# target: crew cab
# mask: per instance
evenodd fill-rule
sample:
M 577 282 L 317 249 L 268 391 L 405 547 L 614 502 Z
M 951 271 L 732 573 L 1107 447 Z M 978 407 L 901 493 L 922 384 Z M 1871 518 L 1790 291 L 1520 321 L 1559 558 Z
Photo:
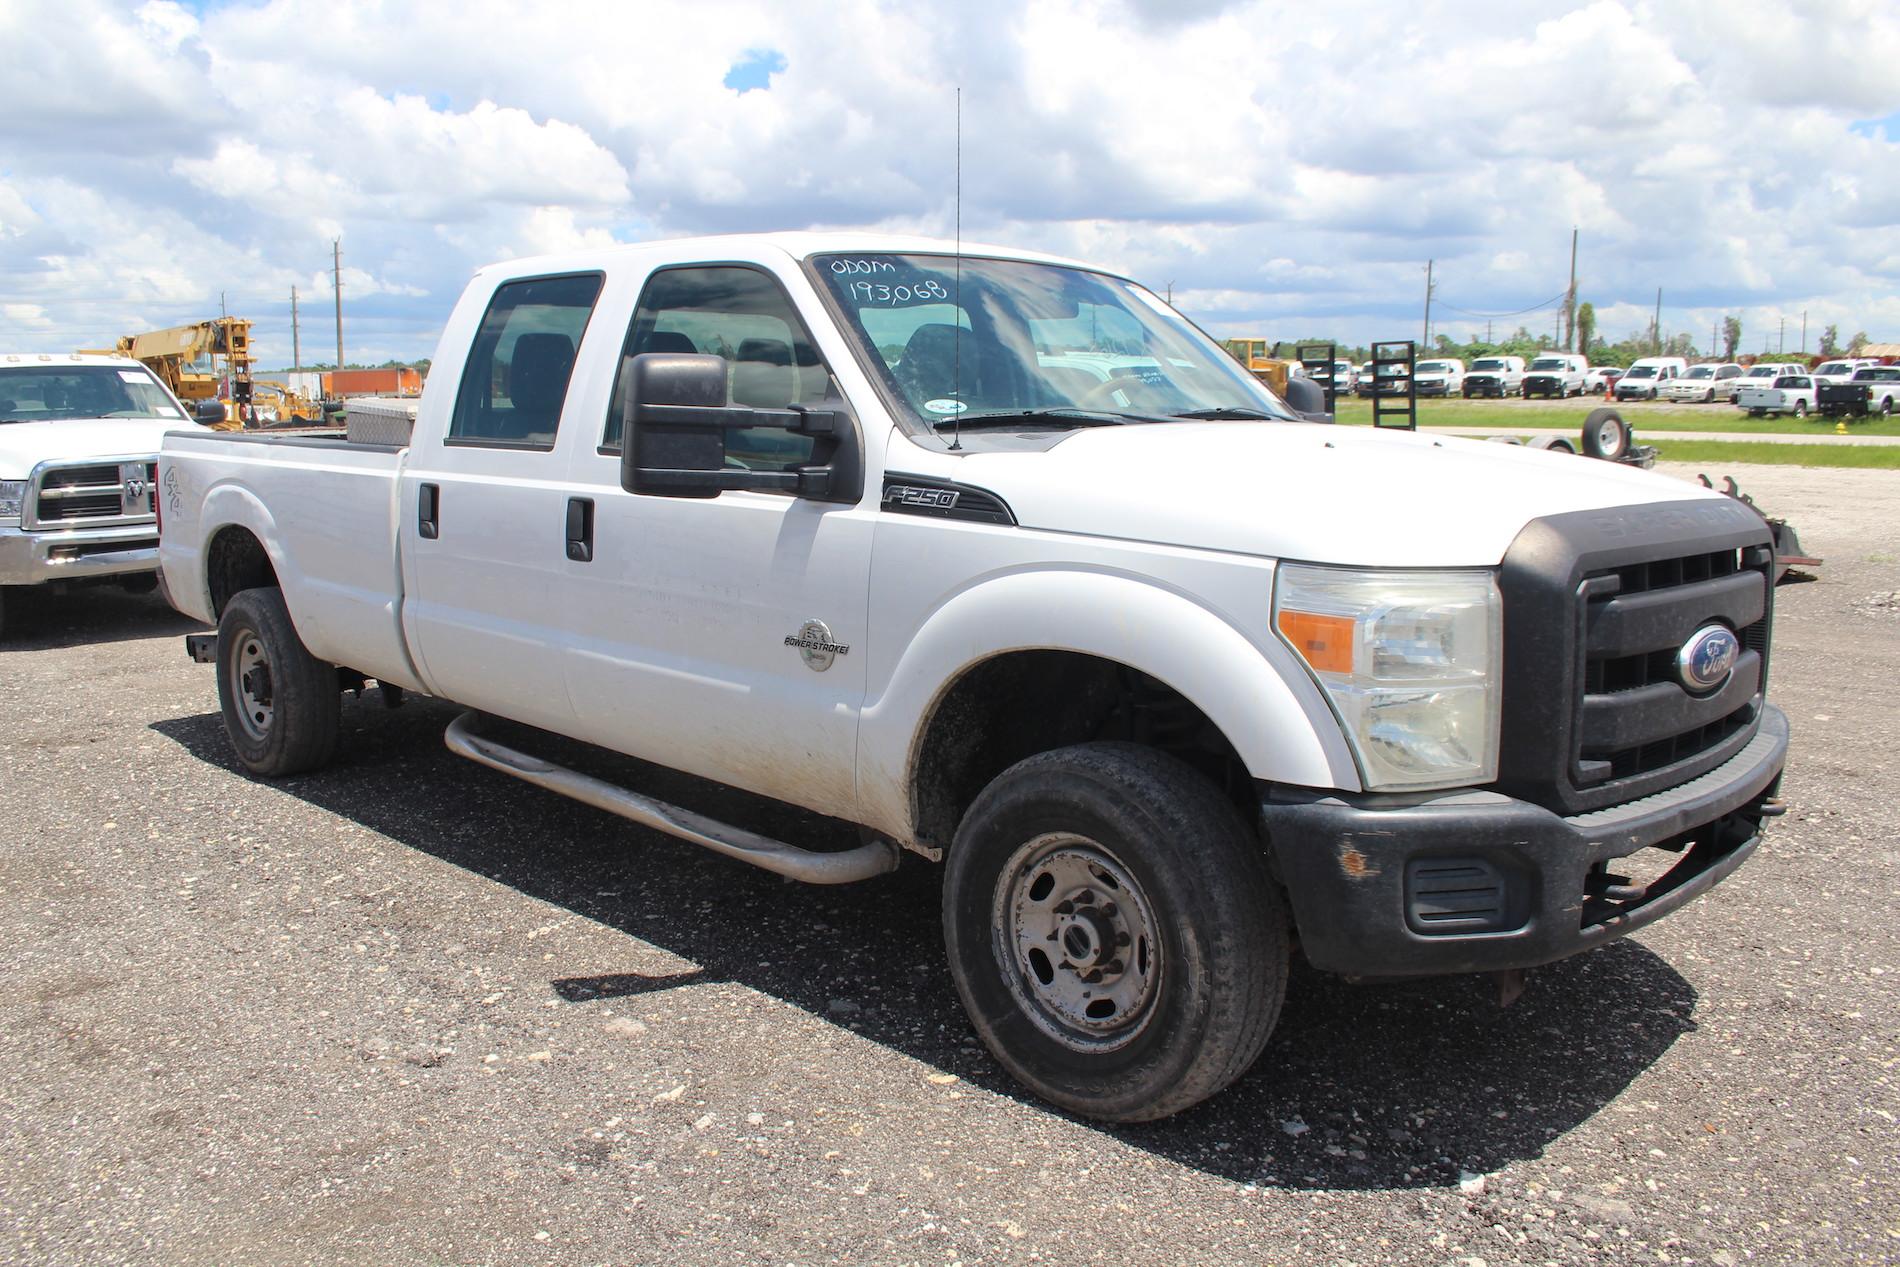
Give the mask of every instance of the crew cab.
M 1564 398 L 1583 394 L 1589 367 L 1584 356 L 1564 353 L 1540 353 L 1530 364 L 1522 380 L 1521 393 L 1527 399 L 1537 396 Z
M 1817 389 L 1835 383 L 1843 383 L 1849 381 L 1857 371 L 1880 364 L 1877 360 L 1870 358 L 1848 358 L 1825 361 L 1813 368 L 1812 373 Z
M 1680 376 L 1664 384 L 1660 390 L 1660 397 L 1679 403 L 1713 403 L 1719 396 L 1725 399 L 1729 397 L 1735 381 L 1743 375 L 1743 368 L 1737 363 L 1693 364 Z
M 1780 374 L 1765 385 L 1751 378 L 1739 389 L 1737 405 L 1754 416 L 1788 413 L 1800 419 L 1816 406 L 1816 387 L 1812 377 L 1804 372 Z
M 158 536 L 152 499 L 159 438 L 171 428 L 200 429 L 166 387 L 140 362 L 101 354 L 0 354 L 0 632 L 4 632 L 8 602 L 30 587 L 59 589 L 76 582 L 106 580 L 139 590 L 155 584 Z
M 209 663 L 237 761 L 264 778 L 321 768 L 337 752 L 342 688 L 424 693 L 461 706 L 444 742 L 482 765 L 790 877 L 817 882 L 869 881 L 908 859 L 941 865 L 949 971 L 976 1031 L 1006 1069 L 1056 1105 L 1110 1121 L 1155 1119 L 1214 1094 L 1260 1057 L 1278 1016 L 1293 946 L 1318 968 L 1359 979 L 1520 970 L 1605 944 L 1681 907 L 1742 865 L 1773 814 L 1789 728 L 1765 697 L 1774 562 L 1767 523 L 1742 502 L 1645 472 L 1511 446 L 1296 420 L 1285 403 L 1150 291 L 1114 272 L 1024 251 L 869 235 L 791 234 L 657 241 L 482 268 L 447 319 L 407 445 L 310 436 L 171 435 L 160 457 L 163 573 L 174 605 L 218 630 L 187 641 Z M 564 736 L 831 817 L 856 829 L 838 850 L 804 848 L 664 803 L 633 785 L 551 760 L 537 731 Z
M 1468 399 L 1475 396 L 1504 397 L 1521 393 L 1525 372 L 1525 360 L 1516 356 L 1489 356 L 1475 359 L 1461 384 L 1462 395 Z
M 1846 382 L 1824 383 L 1816 376 L 1817 411 L 1827 416 L 1891 416 L 1900 393 L 1900 366 L 1876 365 L 1857 369 Z

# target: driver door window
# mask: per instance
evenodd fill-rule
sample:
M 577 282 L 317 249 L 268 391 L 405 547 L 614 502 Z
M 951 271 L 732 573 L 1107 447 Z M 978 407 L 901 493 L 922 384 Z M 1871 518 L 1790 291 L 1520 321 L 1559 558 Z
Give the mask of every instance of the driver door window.
M 730 401 L 735 405 L 766 409 L 821 405 L 831 394 L 831 378 L 804 325 L 776 280 L 757 270 L 736 265 L 661 269 L 647 283 L 627 335 L 611 400 L 620 401 L 622 384 L 635 355 L 666 352 L 712 354 L 726 360 Z M 786 471 L 812 461 L 814 439 L 773 428 L 746 428 L 727 432 L 727 459 L 751 470 Z M 621 422 L 616 406 L 607 423 L 602 451 L 619 451 Z

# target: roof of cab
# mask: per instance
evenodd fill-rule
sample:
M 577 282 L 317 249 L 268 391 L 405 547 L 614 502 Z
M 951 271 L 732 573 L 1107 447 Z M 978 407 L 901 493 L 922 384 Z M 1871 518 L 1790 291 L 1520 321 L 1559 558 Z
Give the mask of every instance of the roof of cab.
M 728 260 L 777 254 L 799 261 L 816 254 L 851 253 L 961 255 L 967 258 L 1000 258 L 1086 269 L 1121 276 L 1125 274 L 1068 258 L 1016 248 L 919 236 L 851 231 L 786 231 L 782 232 L 670 238 L 495 262 L 477 269 L 476 276 L 499 273 L 516 276 L 594 269 L 610 262 L 630 259 L 661 263 Z

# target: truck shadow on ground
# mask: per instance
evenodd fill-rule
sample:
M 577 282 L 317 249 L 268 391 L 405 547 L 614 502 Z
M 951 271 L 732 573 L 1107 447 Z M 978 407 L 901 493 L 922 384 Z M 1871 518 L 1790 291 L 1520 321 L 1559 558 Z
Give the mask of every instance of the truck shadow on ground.
M 5 597 L 4 632 L 0 637 L 0 651 L 58 649 L 183 634 L 206 628 L 173 610 L 155 590 L 137 593 L 113 585 L 88 585 L 57 593 L 43 593 L 29 587 L 21 591 L 10 590 Z
M 335 767 L 273 786 L 411 847 L 623 932 L 697 964 L 697 970 L 653 978 L 595 963 L 550 965 L 549 994 L 578 1006 L 696 983 L 727 980 L 763 992 L 1002 1096 L 1054 1113 L 1015 1084 L 979 1045 L 956 999 L 942 955 L 935 868 L 919 865 L 886 879 L 838 888 L 804 887 L 643 829 L 458 759 L 441 747 L 441 732 L 456 710 L 429 700 L 387 713 L 369 698 L 344 708 L 344 753 Z M 1694 1026 L 1695 990 L 1664 961 L 1640 945 L 1626 941 L 1533 974 L 1523 998 L 1501 1010 L 1489 981 L 1467 978 L 1359 987 L 1304 968 L 1296 969 L 1277 1034 L 1257 1066 L 1222 1096 L 1161 1123 L 1101 1129 L 1130 1146 L 1238 1182 L 1288 1188 L 1375 1189 L 1434 1187 L 1538 1155 L 1556 1138 L 1592 1118 Z M 856 844 L 834 821 L 538 735 L 531 750 L 626 782 L 656 796 L 813 848 Z M 155 722 L 154 728 L 205 762 L 235 770 L 217 714 Z

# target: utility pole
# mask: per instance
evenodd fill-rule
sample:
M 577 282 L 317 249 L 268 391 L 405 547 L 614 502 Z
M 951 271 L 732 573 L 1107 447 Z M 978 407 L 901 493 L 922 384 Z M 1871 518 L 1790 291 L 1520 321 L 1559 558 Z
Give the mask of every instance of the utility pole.
M 1433 268 L 1436 260 L 1428 259 L 1426 274 L 1426 280 L 1424 312 L 1421 347 L 1429 352 L 1430 344 L 1430 315 L 1433 286 Z
M 1806 356 L 1805 348 L 1807 328 L 1807 311 L 1803 309 L 1802 316 L 1802 330 L 1800 350 L 1801 355 Z
M 1781 355 L 1785 354 L 1785 315 L 1782 315 L 1779 319 L 1777 346 L 1777 355 Z
M 1487 319 L 1486 332 L 1486 337 L 1485 341 L 1487 345 L 1492 344 L 1492 336 L 1493 332 L 1491 319 Z
M 1712 329 L 1710 349 L 1710 355 L 1713 356 L 1719 355 L 1718 349 L 1720 348 L 1719 331 L 1719 319 L 1712 323 Z
M 1662 290 L 1659 286 L 1657 296 L 1653 329 L 1654 335 L 1655 353 L 1660 354 L 1662 350 L 1662 334 L 1660 324 L 1660 312 L 1662 304 Z
M 1575 325 L 1576 309 L 1578 229 L 1573 226 L 1569 287 L 1567 291 L 1564 311 L 1565 337 L 1562 346 L 1566 351 L 1573 352 L 1581 350 L 1576 347 L 1576 330 Z
M 293 342 L 293 372 L 301 372 L 300 353 L 300 343 L 297 288 L 293 285 L 291 289 L 291 315 Z
M 336 370 L 341 371 L 344 367 L 341 303 L 340 254 L 340 239 L 333 239 L 333 287 L 335 298 L 335 317 L 337 350 L 336 357 Z

